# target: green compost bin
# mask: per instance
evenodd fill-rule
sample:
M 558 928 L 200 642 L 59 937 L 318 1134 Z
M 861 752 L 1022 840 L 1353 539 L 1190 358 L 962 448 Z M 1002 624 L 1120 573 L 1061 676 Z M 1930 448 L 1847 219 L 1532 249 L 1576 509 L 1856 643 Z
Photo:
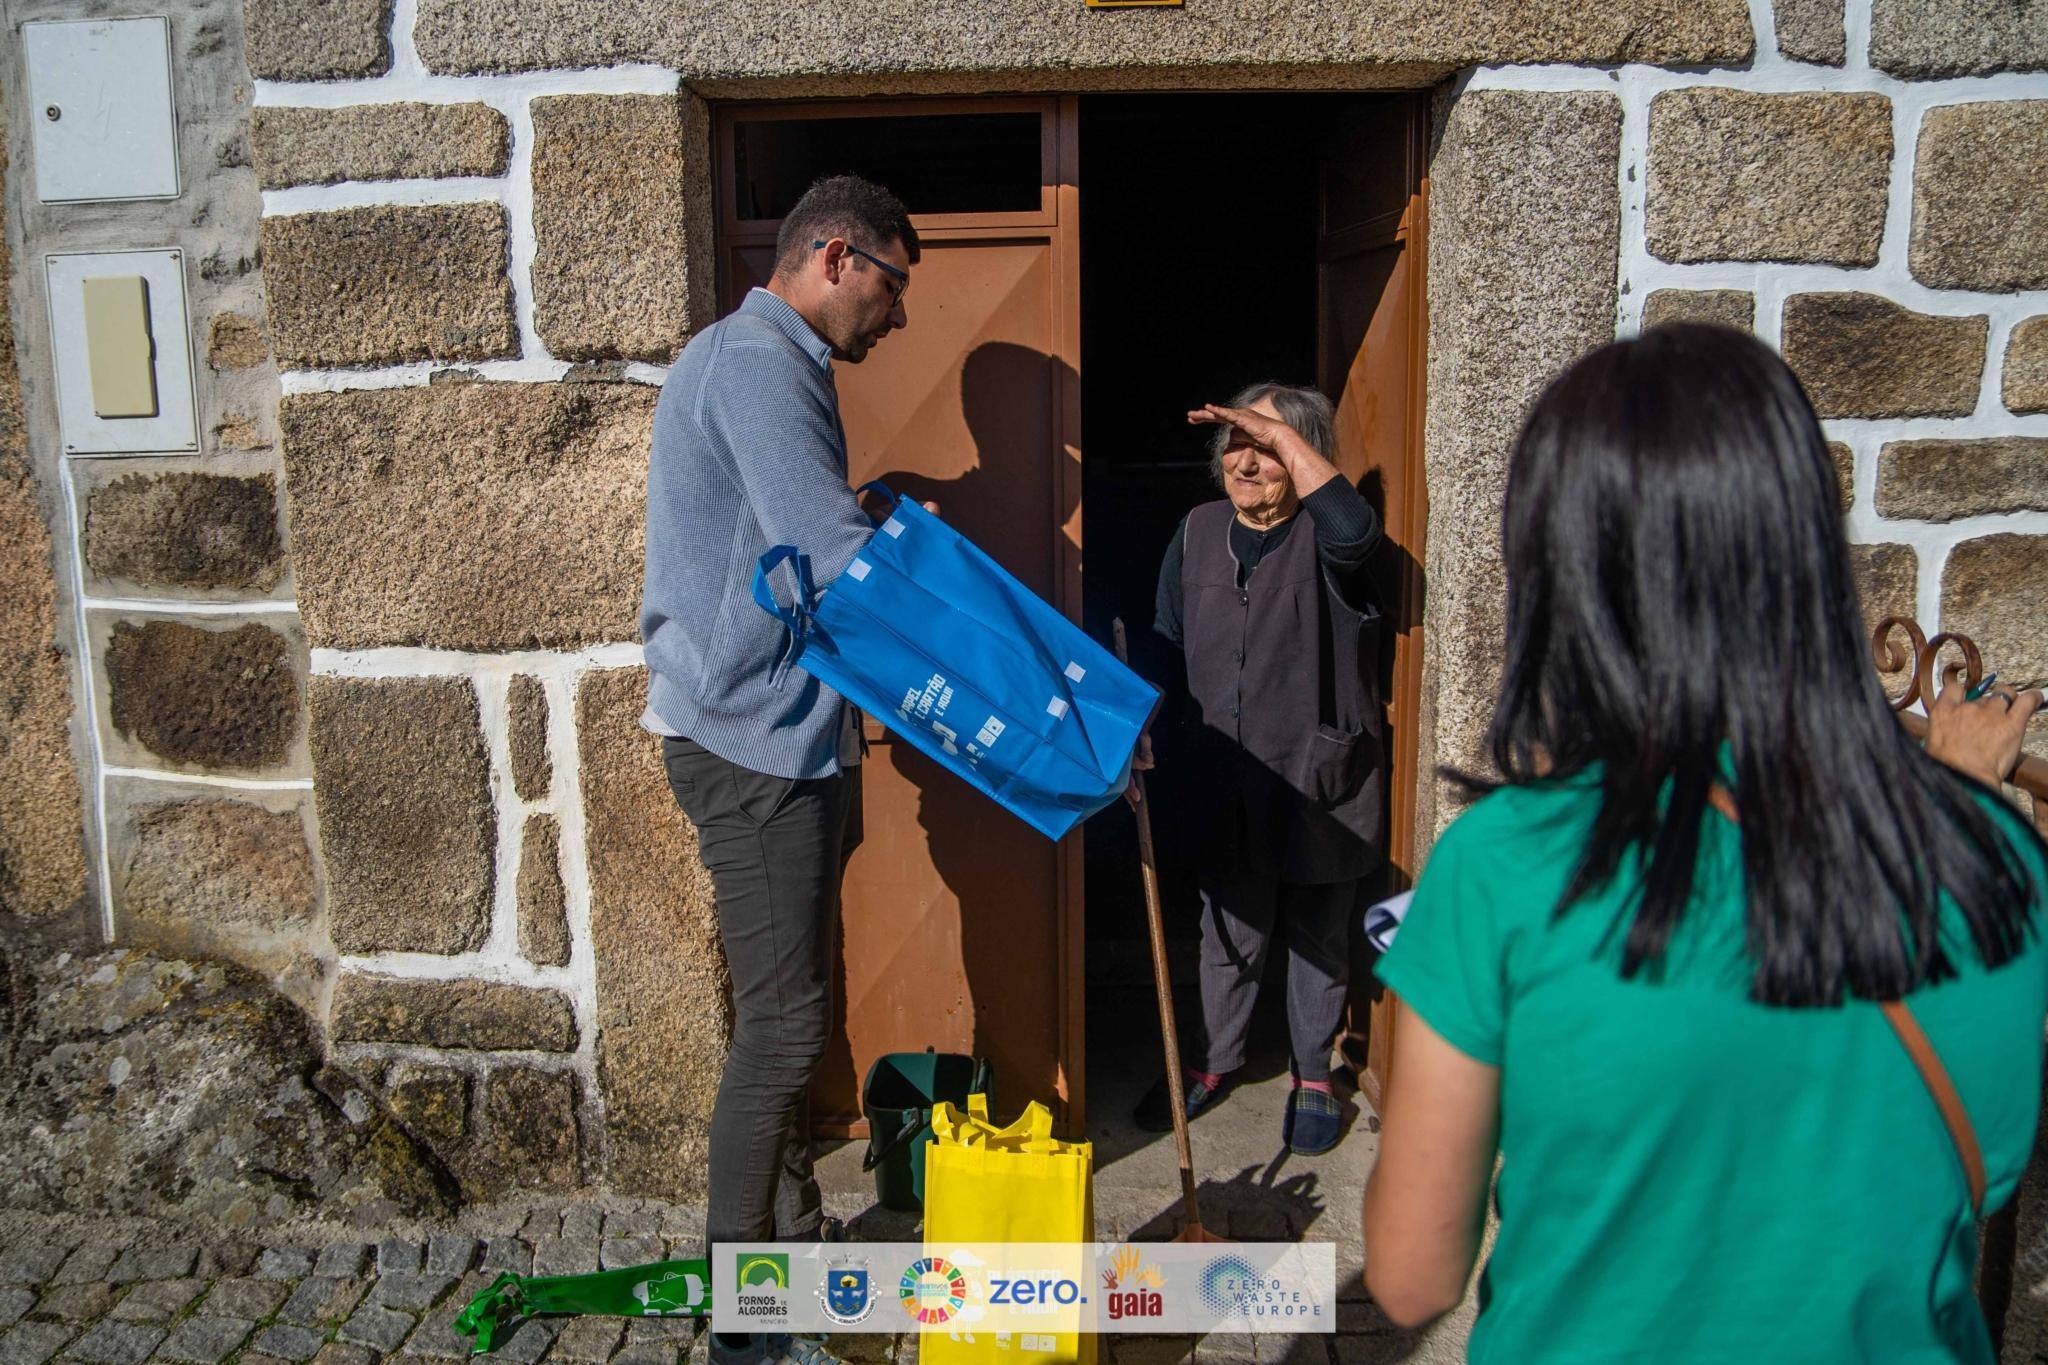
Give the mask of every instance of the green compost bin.
M 963 1108 L 970 1093 L 989 1094 L 992 1077 L 988 1064 L 982 1059 L 928 1049 L 922 1052 L 887 1053 L 870 1066 L 862 1087 L 862 1109 L 871 1131 L 862 1169 L 875 1173 L 878 1202 L 890 1210 L 917 1212 L 923 1208 L 926 1151 L 933 1139 L 931 1120 L 934 1106 L 943 1101 Z

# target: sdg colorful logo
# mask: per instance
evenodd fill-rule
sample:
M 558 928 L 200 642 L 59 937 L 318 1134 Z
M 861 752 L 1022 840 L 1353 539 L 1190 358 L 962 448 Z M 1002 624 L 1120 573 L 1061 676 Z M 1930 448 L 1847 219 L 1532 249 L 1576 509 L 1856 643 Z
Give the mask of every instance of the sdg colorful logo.
M 940 1325 L 946 1323 L 965 1306 L 966 1279 L 962 1271 L 942 1257 L 925 1257 L 911 1263 L 899 1281 L 899 1298 L 907 1314 L 921 1325 Z

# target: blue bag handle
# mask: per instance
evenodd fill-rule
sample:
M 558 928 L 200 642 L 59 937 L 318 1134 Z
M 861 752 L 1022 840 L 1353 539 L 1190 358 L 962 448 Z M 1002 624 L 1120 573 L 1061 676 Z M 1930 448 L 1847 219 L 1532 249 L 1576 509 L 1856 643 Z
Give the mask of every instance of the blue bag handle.
M 808 559 L 794 546 L 785 544 L 772 547 L 759 558 L 751 592 L 758 606 L 783 622 L 790 636 L 790 647 L 773 670 L 770 685 L 779 690 L 788 670 L 804 653 L 813 618 L 812 604 L 816 595 Z M 791 562 L 798 587 L 791 607 L 785 608 L 777 600 L 769 583 L 769 574 L 786 561 Z
M 879 480 L 873 480 L 860 485 L 855 491 L 857 501 L 870 492 L 878 492 L 889 500 L 891 515 L 901 500 L 888 486 Z
M 752 596 L 761 609 L 783 621 L 792 633 L 800 638 L 807 632 L 811 600 L 814 594 L 807 557 L 801 555 L 795 546 L 785 544 L 772 547 L 759 558 L 752 586 Z M 769 583 L 769 575 L 785 561 L 792 561 L 799 590 L 792 608 L 785 608 L 778 602 Z

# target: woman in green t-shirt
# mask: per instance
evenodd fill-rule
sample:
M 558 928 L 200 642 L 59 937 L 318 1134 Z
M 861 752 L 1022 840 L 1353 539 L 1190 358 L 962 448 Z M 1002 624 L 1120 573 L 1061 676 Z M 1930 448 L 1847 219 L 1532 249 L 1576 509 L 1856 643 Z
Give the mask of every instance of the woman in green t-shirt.
M 1499 1225 L 1468 1350 L 1473 1361 L 1989 1362 L 1989 1336 L 1971 1293 L 1977 1252 L 1970 1191 L 1956 1140 L 1879 1003 L 1903 997 L 1959 1094 L 1988 1176 L 1987 1209 L 2012 1198 L 2029 1154 L 2039 1101 L 2048 964 L 2041 928 L 2048 863 L 2040 840 L 1996 793 L 2042 694 L 2002 689 L 1969 704 L 1953 689 L 1931 707 L 1932 739 L 1924 752 L 1890 713 L 1863 636 L 1831 461 L 1809 402 L 1783 361 L 1749 335 L 1676 324 L 1590 354 L 1553 382 L 1531 411 L 1512 458 L 1506 502 L 1507 661 L 1488 746 L 1502 780 L 1441 836 L 1380 977 L 1402 999 L 1380 1155 L 1364 1203 L 1368 1287 L 1396 1322 L 1419 1324 L 1458 1302 L 1478 1252 L 1497 1152 Z

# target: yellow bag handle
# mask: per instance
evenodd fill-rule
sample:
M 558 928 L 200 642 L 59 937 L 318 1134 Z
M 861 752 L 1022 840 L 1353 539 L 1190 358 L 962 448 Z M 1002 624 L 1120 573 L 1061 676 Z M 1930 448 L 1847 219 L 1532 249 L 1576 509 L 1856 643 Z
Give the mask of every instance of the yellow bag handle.
M 931 1121 L 935 1140 L 939 1145 L 960 1146 L 976 1145 L 981 1133 L 974 1119 L 964 1114 L 950 1102 L 942 1101 L 934 1104 Z M 981 1097 L 977 1095 L 970 1097 L 970 1102 Z
M 977 1092 L 968 1096 L 968 1112 L 964 1115 L 950 1103 L 942 1102 L 933 1108 L 932 1126 L 936 1140 L 941 1144 L 1038 1153 L 1057 1153 L 1077 1150 L 1083 1145 L 1062 1142 L 1052 1136 L 1053 1115 L 1043 1103 L 1032 1101 L 1014 1123 L 1001 1128 L 989 1117 L 987 1095 Z
M 941 1102 L 933 1107 L 932 1126 L 936 1140 L 941 1144 L 969 1147 L 984 1147 L 994 1137 L 1003 1131 L 990 1118 L 986 1093 L 972 1092 L 968 1097 L 967 1109 L 965 1113 L 949 1102 Z
M 991 1139 L 1003 1145 L 1030 1152 L 1060 1152 L 1068 1147 L 1052 1137 L 1052 1114 L 1044 1104 L 1033 1101 L 1016 1122 Z

